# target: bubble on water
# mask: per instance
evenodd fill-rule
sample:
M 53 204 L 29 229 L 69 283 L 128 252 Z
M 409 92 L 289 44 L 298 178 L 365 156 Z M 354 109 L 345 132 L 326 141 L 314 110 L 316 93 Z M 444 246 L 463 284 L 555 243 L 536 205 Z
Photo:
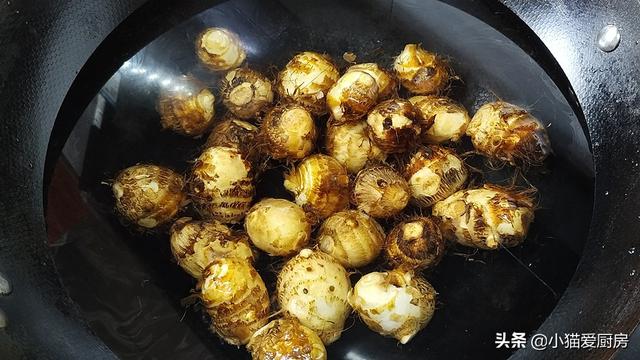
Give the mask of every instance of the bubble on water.
M 605 191 L 604 195 L 607 196 L 609 195 L 609 191 Z
M 628 252 L 630 254 L 634 254 L 636 249 L 634 248 L 636 247 L 633 247 L 629 249 Z
M 636 274 L 636 270 L 635 269 L 630 272 L 630 276 L 635 276 Z

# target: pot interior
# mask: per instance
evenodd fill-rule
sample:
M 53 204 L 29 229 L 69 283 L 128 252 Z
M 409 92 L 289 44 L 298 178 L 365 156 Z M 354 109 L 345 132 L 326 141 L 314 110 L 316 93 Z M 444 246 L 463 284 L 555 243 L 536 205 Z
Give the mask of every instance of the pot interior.
M 515 180 L 520 186 L 528 182 L 538 189 L 539 204 L 534 223 L 524 244 L 508 251 L 478 251 L 452 246 L 438 267 L 425 275 L 439 293 L 436 313 L 429 325 L 406 346 L 373 333 L 352 315 L 340 340 L 327 348 L 331 359 L 382 359 L 507 357 L 510 350 L 495 349 L 495 332 L 532 332 L 550 314 L 576 269 L 588 232 L 592 207 L 593 173 L 592 157 L 580 117 L 548 73 L 554 69 L 543 69 L 536 61 L 500 31 L 467 12 L 439 1 L 352 2 L 328 1 L 317 2 L 232 0 L 216 5 L 156 38 L 123 64 L 92 101 L 71 134 L 58 161 L 49 191 L 47 217 L 50 239 L 62 281 L 92 330 L 120 357 L 249 359 L 247 351 L 224 344 L 210 332 L 198 304 L 185 306 L 180 301 L 188 296 L 196 283 L 172 261 L 166 231 L 141 233 L 123 224 L 116 215 L 110 187 L 106 185 L 121 169 L 139 163 L 154 163 L 186 172 L 201 150 L 205 139 L 188 139 L 161 129 L 155 106 L 160 88 L 173 86 L 177 75 L 190 74 L 216 89 L 219 76 L 200 65 L 194 53 L 194 39 L 206 26 L 226 27 L 238 33 L 247 48 L 248 65 L 273 77 L 296 52 L 311 50 L 329 54 L 343 70 L 348 64 L 341 58 L 346 51 L 356 54 L 358 62 L 377 62 L 387 68 L 406 43 L 417 43 L 448 58 L 460 79 L 449 94 L 473 114 L 484 102 L 500 99 L 526 107 L 547 126 L 555 154 L 540 168 L 531 168 Z M 258 183 L 258 196 L 291 198 L 281 185 L 284 165 L 267 172 Z M 509 184 L 514 179 L 514 168 L 489 169 L 478 157 L 468 160 L 485 172 L 475 180 Z M 263 255 L 257 268 L 268 283 L 273 283 L 280 260 Z M 216 117 L 221 117 L 225 109 L 219 104 Z M 469 149 L 468 141 L 460 146 Z

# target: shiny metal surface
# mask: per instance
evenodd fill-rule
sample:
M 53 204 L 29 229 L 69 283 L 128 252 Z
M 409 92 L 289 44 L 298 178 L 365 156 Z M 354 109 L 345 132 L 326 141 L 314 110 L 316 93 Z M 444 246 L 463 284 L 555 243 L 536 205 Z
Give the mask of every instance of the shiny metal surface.
M 555 310 L 538 331 L 548 334 L 567 332 L 616 332 L 631 333 L 637 327 L 640 314 L 640 287 L 634 271 L 640 270 L 640 257 L 637 251 L 630 254 L 629 250 L 637 245 L 637 236 L 640 232 L 640 167 L 640 84 L 640 2 L 621 0 L 595 0 L 591 1 L 545 0 L 539 1 L 503 0 L 509 8 L 533 29 L 555 57 L 569 80 L 585 115 L 594 156 L 596 174 L 595 205 L 590 233 L 581 262 L 572 281 L 572 285 L 564 294 Z M 529 349 L 517 353 L 515 358 L 572 359 L 595 359 L 608 358 L 615 353 L 615 349 L 599 349 L 579 353 L 560 348 L 554 351 L 536 352 Z M 610 53 L 601 52 L 594 44 L 594 34 L 605 25 L 615 23 L 629 41 L 621 41 L 617 49 Z
M 599 49 L 605 52 L 610 52 L 616 49 L 620 42 L 621 36 L 617 26 L 613 25 L 605 25 L 599 32 L 597 36 L 597 45 Z

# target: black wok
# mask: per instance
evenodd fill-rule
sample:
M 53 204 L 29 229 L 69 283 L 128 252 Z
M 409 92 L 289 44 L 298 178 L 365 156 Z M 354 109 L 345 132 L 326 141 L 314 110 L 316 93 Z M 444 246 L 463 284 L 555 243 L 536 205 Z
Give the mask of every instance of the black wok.
M 224 344 L 208 331 L 197 306 L 185 309 L 180 302 L 194 285 L 171 260 L 165 233 L 140 234 L 122 225 L 115 214 L 109 188 L 101 183 L 125 167 L 140 162 L 154 162 L 185 171 L 203 143 L 160 131 L 154 106 L 157 93 L 167 79 L 187 72 L 214 85 L 217 77 L 200 66 L 192 53 L 194 37 L 204 26 L 225 26 L 237 32 L 248 45 L 249 63 L 269 74 L 301 49 L 327 52 L 338 60 L 346 50 L 358 54 L 358 61 L 389 62 L 405 42 L 417 42 L 448 57 L 463 80 L 451 93 L 473 113 L 483 102 L 498 98 L 526 106 L 547 125 L 555 153 L 543 168 L 530 171 L 526 178 L 540 190 L 540 208 L 526 244 L 510 251 L 457 254 L 451 251 L 435 271 L 426 275 L 439 292 L 438 311 L 429 326 L 408 345 L 398 346 L 394 340 L 381 338 L 355 319 L 348 321 L 349 330 L 329 350 L 329 358 L 359 359 L 544 357 L 606 358 L 616 349 L 599 349 L 587 352 L 552 349 L 546 351 L 495 349 L 496 332 L 554 333 L 577 332 L 632 333 L 638 321 L 635 239 L 640 211 L 634 201 L 638 154 L 634 135 L 638 117 L 632 106 L 637 103 L 638 49 L 625 41 L 612 53 L 602 53 L 593 43 L 597 27 L 587 37 L 561 21 L 552 5 L 417 1 L 342 2 L 248 1 L 220 2 L 195 1 L 180 5 L 149 1 L 116 27 L 137 4 L 110 5 L 114 13 L 111 20 L 84 21 L 92 11 L 77 4 L 61 12 L 51 26 L 28 27 L 57 35 L 36 50 L 14 43 L 15 55 L 32 54 L 22 63 L 4 61 L 8 71 L 3 84 L 5 124 L 1 134 L 5 149 L 2 202 L 0 271 L 12 286 L 12 293 L 0 299 L 8 324 L 0 334 L 0 349 L 10 357 L 67 358 L 107 357 L 144 358 L 249 358 L 245 352 Z M 277 171 L 266 174 L 259 185 L 259 194 L 286 197 Z M 44 227 L 44 203 L 50 219 L 77 219 L 56 233 L 49 222 L 49 244 Z M 487 174 L 487 181 L 509 182 L 507 171 Z M 67 21 L 84 30 L 71 33 L 59 27 Z M 587 3 L 583 8 L 562 7 L 570 14 L 590 10 Z M 92 32 L 105 34 L 116 28 L 104 41 L 90 37 Z M 550 25 L 536 20 L 541 13 L 550 14 Z M 262 269 L 268 279 L 273 277 L 264 262 Z M 615 6 L 598 14 L 614 14 Z M 625 31 L 639 30 L 631 22 Z M 73 180 L 59 180 L 64 173 Z M 563 35 L 554 37 L 548 28 Z

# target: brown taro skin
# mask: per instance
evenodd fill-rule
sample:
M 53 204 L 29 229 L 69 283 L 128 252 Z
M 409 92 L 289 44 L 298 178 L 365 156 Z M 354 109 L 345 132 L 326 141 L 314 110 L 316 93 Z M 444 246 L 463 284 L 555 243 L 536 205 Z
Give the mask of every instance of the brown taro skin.
M 374 218 L 358 210 L 346 210 L 334 214 L 325 220 L 321 226 L 316 237 L 320 250 L 332 256 L 346 268 L 358 268 L 369 264 L 377 258 L 381 251 L 385 240 L 385 236 L 383 228 L 378 224 Z
M 178 265 L 195 278 L 200 280 L 204 269 L 214 259 L 222 257 L 236 257 L 244 259 L 253 263 L 258 254 L 251 248 L 247 235 L 240 233 L 235 233 L 225 225 L 215 220 L 194 220 L 188 217 L 184 217 L 175 221 L 170 230 L 170 242 L 172 253 Z
M 466 109 L 459 103 L 447 97 L 429 95 L 431 96 L 415 96 L 408 99 L 422 115 L 422 127 L 421 138 L 423 143 L 428 144 L 438 144 L 448 142 L 457 142 L 464 136 L 468 125 L 471 119 Z
M 204 83 L 190 76 L 181 76 L 173 79 L 173 85 L 161 89 L 156 108 L 160 116 L 160 122 L 163 129 L 167 129 L 179 134 L 190 137 L 197 138 L 209 131 L 215 121 L 214 117 L 215 113 L 215 96 L 207 87 Z
M 387 236 L 384 251 L 384 256 L 390 267 L 406 270 L 421 270 L 433 267 L 439 263 L 443 256 L 445 251 L 445 242 L 437 223 L 436 219 L 429 217 L 416 217 L 401 222 L 396 225 Z
M 244 222 L 245 229 L 254 246 L 265 252 L 271 256 L 291 256 L 296 254 L 304 247 L 308 244 L 311 238 L 312 224 L 308 216 L 301 206 L 285 199 L 263 198 L 250 209 Z
M 403 87 L 414 94 L 427 95 L 439 94 L 445 92 L 449 85 L 453 77 L 452 71 L 446 61 L 436 54 L 426 51 L 418 44 L 407 44 L 403 50 L 396 58 L 394 62 L 394 70 Z
M 135 224 L 140 227 L 150 229 L 166 223 L 173 219 L 185 203 L 186 196 L 184 190 L 185 182 L 183 177 L 170 169 L 155 165 L 139 164 L 120 171 L 112 185 L 112 189 L 116 202 L 116 208 L 121 216 L 129 222 Z
M 379 103 L 369 114 L 367 118 L 368 130 L 369 138 L 383 151 L 389 153 L 402 153 L 414 147 L 418 144 L 421 131 L 421 115 L 409 101 L 404 99 L 394 98 Z
M 444 200 L 436 203 L 432 209 L 432 214 L 439 219 L 440 228 L 446 238 L 457 242 L 462 245 L 489 250 L 494 250 L 504 247 L 511 247 L 519 245 L 525 240 L 530 225 L 534 219 L 535 203 L 534 192 L 529 189 L 515 189 L 486 183 L 483 187 L 458 191 Z
M 256 143 L 259 131 L 257 127 L 245 121 L 229 116 L 227 119 L 217 124 L 210 134 L 204 148 L 213 147 L 229 147 L 239 150 L 243 158 L 248 160 L 254 165 L 259 163 L 260 159 L 260 155 L 259 148 Z
M 243 63 L 246 58 L 246 54 L 238 35 L 227 29 L 215 27 L 204 30 L 198 37 L 195 44 L 196 54 L 201 63 L 211 70 L 216 71 L 230 70 L 239 66 Z
M 316 116 L 322 115 L 327 113 L 326 99 L 329 90 L 341 75 L 332 60 L 328 55 L 307 51 L 298 54 L 293 57 L 279 74 L 276 83 L 276 90 L 279 95 L 282 102 L 290 102 L 297 103 L 303 106 Z
M 348 294 L 351 289 L 351 285 L 348 273 L 338 261 L 326 253 L 309 249 L 302 249 L 300 253 L 287 261 L 278 275 L 276 287 L 278 303 L 284 315 L 295 317 L 305 326 L 316 332 L 325 345 L 329 345 L 339 339 L 344 329 L 345 322 L 351 311 L 348 301 Z
M 352 66 L 347 70 L 360 71 L 364 71 L 373 77 L 376 81 L 378 89 L 378 101 L 381 101 L 389 99 L 397 93 L 398 84 L 393 74 L 382 68 L 377 63 L 361 63 Z
M 355 122 L 338 125 L 328 122 L 325 140 L 325 147 L 327 154 L 339 161 L 347 170 L 350 174 L 354 174 L 363 169 L 369 163 L 378 162 L 382 162 L 386 159 L 387 155 L 371 141 L 367 133 L 367 124 L 365 120 L 360 120 Z
M 250 207 L 255 193 L 255 187 L 253 183 L 253 168 L 250 162 L 244 159 L 238 149 L 227 147 L 209 147 L 203 151 L 192 167 L 188 185 L 189 195 L 196 209 L 204 219 L 214 219 L 226 224 L 231 223 L 239 223 L 243 219 Z
M 363 322 L 372 330 L 384 336 L 390 336 L 396 339 L 402 344 L 406 344 L 421 330 L 428 324 L 434 314 L 437 294 L 435 289 L 421 276 L 409 271 L 395 269 L 387 272 L 371 272 L 361 277 L 355 285 L 349 295 L 349 303 L 358 314 Z
M 212 320 L 212 330 L 226 342 L 233 345 L 243 345 L 248 343 L 254 333 L 267 323 L 270 312 L 270 300 L 266 287 L 261 277 L 249 261 L 239 258 L 224 257 L 215 259 L 204 270 L 200 290 L 201 299 L 206 311 Z
M 273 102 L 274 96 L 270 80 L 260 73 L 254 70 L 247 68 L 238 68 L 230 71 L 221 79 L 219 87 L 223 104 L 227 107 L 227 109 L 237 117 L 245 120 L 257 117 L 263 113 Z
M 468 177 L 468 171 L 464 162 L 453 150 L 436 145 L 428 145 L 419 148 L 411 157 L 409 161 L 404 168 L 404 175 L 411 189 L 412 197 L 412 202 L 416 205 L 423 208 L 429 207 L 453 194 L 455 192 L 462 189 Z
M 290 317 L 274 320 L 256 332 L 246 347 L 252 353 L 252 359 L 257 360 L 327 360 L 326 348 L 317 334 L 307 327 L 301 324 L 296 318 Z
M 466 134 L 470 137 L 475 148 L 481 153 L 490 158 L 507 162 L 513 165 L 540 165 L 552 151 L 547 131 L 540 121 L 523 108 L 503 101 L 498 101 L 484 104 L 476 113 L 467 127 Z
M 351 197 L 353 202 L 357 208 L 375 218 L 389 218 L 399 214 L 406 207 L 409 202 L 411 194 L 409 186 L 403 177 L 391 168 L 384 165 L 378 165 L 363 169 L 357 175 L 354 181 L 353 189 Z
M 378 97 L 378 87 L 375 78 L 366 72 L 357 70 L 348 70 L 333 86 L 329 91 L 327 97 L 327 105 L 333 117 L 333 121 L 338 124 L 348 122 L 356 121 L 366 115 L 371 108 L 376 104 Z
M 342 210 L 348 207 L 349 203 L 349 177 L 346 169 L 335 159 L 329 156 L 321 154 L 315 154 L 306 158 L 295 168 L 285 175 L 284 185 L 287 190 L 294 194 L 296 203 L 319 219 L 325 219 L 334 213 Z
M 261 150 L 267 155 L 274 159 L 283 160 L 299 160 L 304 158 L 310 154 L 314 150 L 318 132 L 312 115 L 304 106 L 296 104 L 286 104 L 277 106 L 270 110 L 266 115 L 260 127 L 259 139 Z

